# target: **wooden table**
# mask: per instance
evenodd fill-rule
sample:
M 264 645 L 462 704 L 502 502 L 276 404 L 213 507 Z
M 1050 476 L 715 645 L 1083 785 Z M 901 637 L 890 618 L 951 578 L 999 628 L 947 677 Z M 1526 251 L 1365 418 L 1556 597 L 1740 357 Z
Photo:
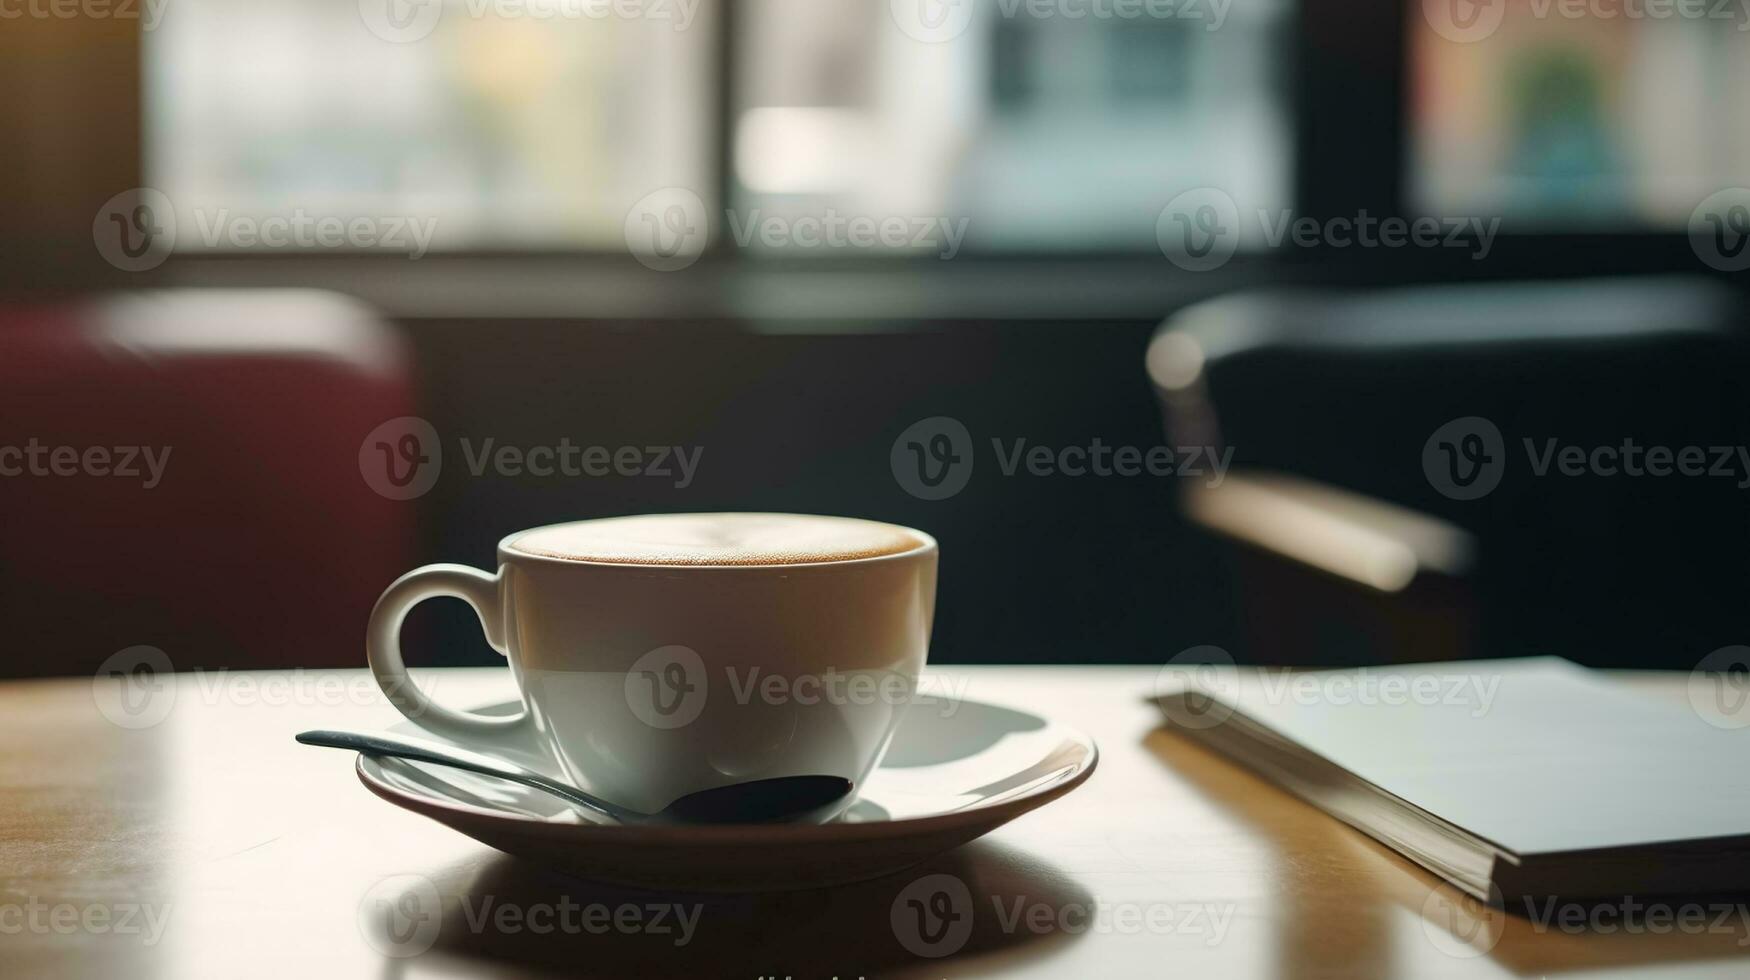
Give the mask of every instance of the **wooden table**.
M 966 668 L 967 696 L 1046 712 L 1094 734 L 1103 752 L 1099 771 L 1078 791 L 933 864 L 885 880 L 820 892 L 710 898 L 647 895 L 553 876 L 380 801 L 355 781 L 351 756 L 294 745 L 292 733 L 307 728 L 383 727 L 397 718 L 362 671 L 180 675 L 131 729 L 107 720 L 87 679 L 0 683 L 0 977 L 260 978 L 641 976 L 774 978 L 941 977 L 1456 977 L 1633 975 L 1750 976 L 1750 915 L 1703 935 L 1550 928 L 1509 917 L 1499 934 L 1469 930 L 1458 896 L 1394 853 L 1158 726 L 1157 714 L 1140 700 L 1155 676 L 1149 668 Z M 899 942 L 890 916 L 898 893 L 919 876 L 942 872 L 966 881 L 974 901 L 973 933 L 957 954 L 923 960 Z M 360 911 L 414 878 L 435 885 L 445 908 L 441 932 L 417 956 L 387 956 Z M 652 931 L 591 933 L 568 908 L 648 906 L 671 901 L 701 904 L 690 941 Z M 504 670 L 425 672 L 440 701 L 479 705 L 509 691 Z M 1637 680 L 1658 696 L 1683 698 L 1681 676 Z M 518 926 L 467 925 L 509 907 Z

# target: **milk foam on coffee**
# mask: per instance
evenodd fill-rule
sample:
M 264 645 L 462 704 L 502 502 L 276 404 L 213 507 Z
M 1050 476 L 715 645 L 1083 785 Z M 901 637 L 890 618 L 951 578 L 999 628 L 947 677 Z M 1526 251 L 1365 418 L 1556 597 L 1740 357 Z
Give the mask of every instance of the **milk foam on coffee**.
M 823 563 L 864 559 L 910 552 L 924 545 L 922 538 L 898 526 L 858 519 L 803 515 L 726 513 L 718 514 L 648 515 L 586 521 L 535 529 L 516 537 L 510 548 L 527 554 L 567 560 L 619 564 L 691 566 L 756 566 Z

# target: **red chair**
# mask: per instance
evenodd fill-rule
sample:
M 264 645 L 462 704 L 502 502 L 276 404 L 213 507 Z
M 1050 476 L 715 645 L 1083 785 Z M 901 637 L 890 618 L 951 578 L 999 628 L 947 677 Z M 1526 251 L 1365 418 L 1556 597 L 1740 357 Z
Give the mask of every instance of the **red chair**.
M 372 313 L 344 296 L 302 291 L 173 291 L 122 295 L 50 310 L 0 311 L 0 616 L 8 641 L 0 647 L 0 676 L 87 674 L 118 650 L 143 643 L 163 649 L 176 668 L 321 666 L 362 664 L 362 631 L 370 607 L 385 584 L 413 563 L 414 505 L 374 493 L 361 474 L 358 451 L 367 433 L 384 420 L 415 414 L 408 355 L 398 335 Z

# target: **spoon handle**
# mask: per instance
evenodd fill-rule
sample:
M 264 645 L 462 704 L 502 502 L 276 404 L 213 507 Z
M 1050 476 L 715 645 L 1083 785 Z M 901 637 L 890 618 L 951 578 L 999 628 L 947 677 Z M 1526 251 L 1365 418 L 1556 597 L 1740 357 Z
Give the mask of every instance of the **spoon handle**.
M 378 734 L 317 730 L 299 733 L 295 739 L 302 744 L 351 750 L 374 756 L 384 756 L 441 765 L 491 776 L 542 790 L 574 804 L 622 822 L 634 822 L 643 816 L 541 774 L 501 759 L 447 745 L 407 736 L 390 737 Z

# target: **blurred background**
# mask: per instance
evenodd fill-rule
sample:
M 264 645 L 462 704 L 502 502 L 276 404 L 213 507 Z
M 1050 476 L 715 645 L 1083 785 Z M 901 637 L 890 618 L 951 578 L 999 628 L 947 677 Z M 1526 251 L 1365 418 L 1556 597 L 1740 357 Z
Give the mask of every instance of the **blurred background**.
M 9 626 L 0 675 L 85 674 L 123 648 L 157 646 L 180 668 L 361 665 L 364 616 L 390 579 L 427 560 L 490 565 L 498 538 L 537 523 L 648 511 L 777 510 L 869 516 L 931 531 L 944 549 L 933 659 L 946 662 L 1156 662 L 1211 644 L 1244 661 L 1329 665 L 1551 653 L 1593 664 L 1683 667 L 1750 636 L 1743 274 L 1750 254 L 1750 12 L 1722 5 L 1512 0 L 756 0 L 22 0 L 0 6 L 0 129 L 10 136 L 0 194 L 0 616 Z M 444 599 L 414 613 L 425 663 L 491 663 L 470 612 Z M 540 448 L 697 454 L 686 480 L 645 465 L 574 474 L 531 464 Z M 1174 473 L 1075 467 L 1098 449 L 1168 452 Z M 944 433 L 955 458 L 909 457 Z M 1014 464 L 1018 447 L 1047 449 L 1046 465 Z

